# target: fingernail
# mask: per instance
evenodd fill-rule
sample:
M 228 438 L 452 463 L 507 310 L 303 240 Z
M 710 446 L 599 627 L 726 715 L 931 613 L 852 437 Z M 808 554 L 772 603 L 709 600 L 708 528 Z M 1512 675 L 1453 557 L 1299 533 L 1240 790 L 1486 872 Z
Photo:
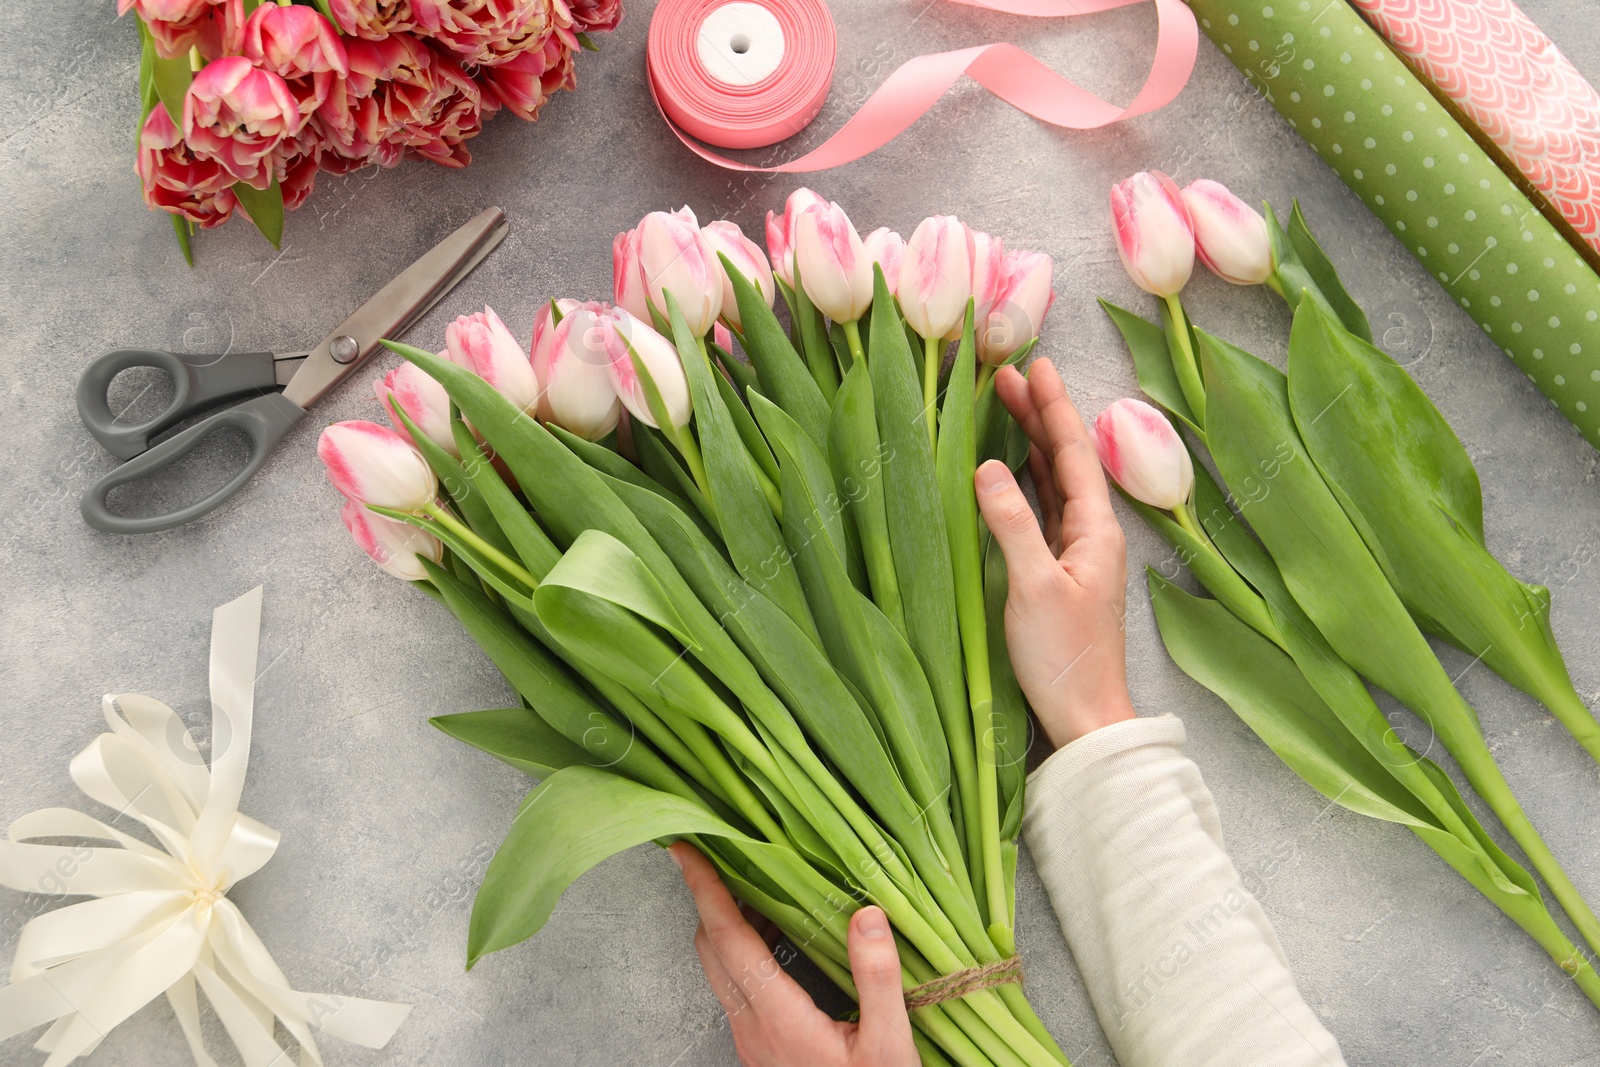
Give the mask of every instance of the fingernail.
M 681 872 L 683 868 L 683 862 L 677 851 L 676 847 L 669 847 L 667 851 L 672 861 Z
M 886 917 L 882 910 L 872 905 L 861 909 L 858 919 L 858 929 L 865 938 L 875 940 L 889 937 L 889 929 Z
M 997 460 L 989 460 L 978 468 L 976 475 L 976 483 L 978 491 L 984 493 L 993 493 L 1003 490 L 1010 481 L 1009 471 L 1004 464 Z

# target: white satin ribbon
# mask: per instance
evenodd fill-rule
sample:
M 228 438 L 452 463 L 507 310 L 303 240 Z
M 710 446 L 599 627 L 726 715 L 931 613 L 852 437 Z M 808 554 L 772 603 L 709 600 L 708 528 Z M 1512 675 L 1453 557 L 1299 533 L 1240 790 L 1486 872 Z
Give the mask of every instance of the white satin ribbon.
M 160 849 L 76 810 L 51 807 L 17 818 L 0 844 L 0 884 L 26 892 L 95 897 L 35 918 L 21 931 L 8 985 L 0 989 L 0 1040 L 51 1022 L 34 1047 L 49 1054 L 44 1067 L 63 1065 L 91 1052 L 110 1030 L 164 992 L 199 1067 L 216 1067 L 202 1040 L 196 986 L 202 989 L 248 1067 L 289 1063 L 273 1032 L 276 1018 L 299 1045 L 301 1067 L 321 1067 L 312 1028 L 367 1047 L 384 1047 L 410 1010 L 410 1005 L 295 991 L 238 909 L 225 895 L 236 882 L 262 868 L 278 847 L 278 832 L 236 811 L 248 766 L 262 594 L 259 587 L 214 611 L 210 661 L 213 761 L 208 769 L 188 729 L 172 708 L 134 693 L 103 698 L 103 712 L 111 732 L 100 735 L 70 763 L 71 778 L 86 795 L 145 825 Z M 115 847 L 29 843 L 40 838 L 111 842 Z

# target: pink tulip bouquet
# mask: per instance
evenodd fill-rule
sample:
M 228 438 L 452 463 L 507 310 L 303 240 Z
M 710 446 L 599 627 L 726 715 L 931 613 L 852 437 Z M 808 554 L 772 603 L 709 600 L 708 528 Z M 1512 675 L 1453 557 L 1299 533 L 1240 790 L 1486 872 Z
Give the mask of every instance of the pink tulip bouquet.
M 329 426 L 318 445 L 354 541 L 381 566 L 442 602 L 475 638 L 521 697 L 517 707 L 439 716 L 439 728 L 541 779 L 515 817 L 474 901 L 468 963 L 536 934 L 569 882 L 604 857 L 646 841 L 690 840 L 708 855 L 734 893 L 767 916 L 847 993 L 854 993 L 845 936 L 851 914 L 866 902 L 882 906 L 897 930 L 924 1063 L 1050 1067 L 1066 1061 L 1017 985 L 1012 912 L 1028 715 L 1003 644 L 1004 562 L 979 525 L 974 489 L 975 466 L 993 457 L 1020 467 L 1028 442 L 994 397 L 993 369 L 1032 350 L 1053 295 L 1049 257 L 1016 251 L 948 216 L 925 220 L 907 241 L 884 229 L 862 238 L 841 208 L 804 189 L 768 220 L 766 251 L 726 220 L 701 226 L 691 211 L 653 212 L 614 241 L 614 303 L 556 298 L 538 310 L 526 349 L 491 309 L 455 320 L 439 354 L 391 344 L 407 361 L 374 385 L 393 429 L 362 421 Z M 787 331 L 772 308 L 780 294 L 789 307 Z
M 1481 491 L 1470 458 L 1443 417 L 1403 368 L 1374 346 L 1367 321 L 1295 205 L 1286 227 L 1269 207 L 1263 216 L 1215 181 L 1197 181 L 1182 190 L 1160 173 L 1140 173 L 1112 189 L 1111 210 L 1124 265 L 1135 284 L 1162 300 L 1160 325 L 1103 301 L 1133 354 L 1140 387 L 1208 452 L 1222 484 L 1192 454 L 1167 414 L 1140 399 L 1119 400 L 1099 416 L 1093 428 L 1102 463 L 1134 508 L 1165 537 L 1211 597 L 1193 597 L 1153 568 L 1147 578 L 1164 643 L 1181 668 L 1222 697 L 1287 764 L 1331 800 L 1364 815 L 1404 824 L 1536 941 L 1598 1007 L 1600 980 L 1591 962 L 1600 950 L 1600 923 L 1511 793 L 1471 709 L 1423 635 L 1443 636 L 1540 701 L 1600 761 L 1600 726 L 1574 689 L 1549 625 L 1550 591 L 1515 580 L 1485 547 Z M 1229 284 L 1271 286 L 1292 310 L 1286 372 L 1192 325 L 1179 298 L 1197 258 Z M 1369 683 L 1388 691 L 1416 713 L 1542 880 L 1556 907 L 1547 906 L 1538 882 L 1487 833 L 1444 770 L 1405 744 L 1366 688 Z M 1583 947 L 1571 941 L 1555 912 L 1569 920 Z
M 554 91 L 575 88 L 574 56 L 579 47 L 593 48 L 589 33 L 614 29 L 622 17 L 621 0 L 150 0 L 118 0 L 119 14 L 136 13 L 143 45 L 140 78 L 142 109 L 136 166 L 147 205 L 169 213 L 187 259 L 193 229 L 218 226 L 238 212 L 248 217 L 276 247 L 281 238 L 284 210 L 298 208 L 310 195 L 319 170 L 342 175 L 369 166 L 391 167 L 408 157 L 463 168 L 471 159 L 466 144 L 501 107 L 531 122 Z

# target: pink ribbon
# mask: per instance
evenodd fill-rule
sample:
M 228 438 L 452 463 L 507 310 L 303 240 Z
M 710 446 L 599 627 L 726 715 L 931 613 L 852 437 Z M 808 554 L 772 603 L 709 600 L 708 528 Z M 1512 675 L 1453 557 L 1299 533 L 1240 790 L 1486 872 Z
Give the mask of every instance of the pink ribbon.
M 1154 0 L 1158 17 L 1157 44 L 1150 74 L 1132 103 L 1121 108 L 1081 88 L 1015 45 L 999 43 L 915 57 L 897 68 L 848 121 L 824 143 L 789 162 L 768 166 L 740 163 L 710 151 L 662 114 L 684 145 L 707 162 L 732 170 L 772 173 L 808 172 L 832 168 L 854 161 L 887 144 L 925 114 L 962 75 L 968 75 L 1009 104 L 1043 122 L 1066 129 L 1096 129 L 1159 109 L 1174 99 L 1188 81 L 1197 55 L 1198 31 L 1193 14 L 1183 0 Z M 1144 0 L 951 0 L 970 6 L 1028 17 L 1069 17 L 1124 7 Z M 654 77 L 649 80 L 658 108 L 663 106 Z

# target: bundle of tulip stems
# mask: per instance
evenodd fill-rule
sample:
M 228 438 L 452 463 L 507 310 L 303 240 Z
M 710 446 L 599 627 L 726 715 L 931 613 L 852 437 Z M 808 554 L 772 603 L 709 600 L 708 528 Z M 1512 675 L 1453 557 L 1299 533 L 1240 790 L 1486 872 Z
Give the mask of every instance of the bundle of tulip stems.
M 521 696 L 524 706 L 439 717 L 440 728 L 538 777 L 487 871 L 471 916 L 467 963 L 535 934 L 570 881 L 605 857 L 646 841 L 690 840 L 711 859 L 734 894 L 763 913 L 832 980 L 853 996 L 845 938 L 851 913 L 867 901 L 882 907 L 894 926 L 907 990 L 956 975 L 955 991 L 911 1012 L 924 1063 L 1035 1067 L 1068 1062 L 1023 996 L 1014 959 L 1014 887 L 1028 717 L 1003 641 L 1004 563 L 977 520 L 974 467 L 992 456 L 1020 467 L 1027 441 L 993 396 L 993 370 L 1030 352 L 1051 298 L 1049 258 L 1015 251 L 947 216 L 926 220 L 907 243 L 885 230 L 861 239 L 840 208 L 802 189 L 768 225 L 772 263 L 729 222 L 699 227 L 691 212 L 655 213 L 616 240 L 617 307 L 555 300 L 538 315 L 531 361 L 492 311 L 456 321 L 444 355 L 391 343 L 409 363 L 377 386 L 400 432 L 362 422 L 329 427 L 319 445 L 352 532 L 375 559 L 448 606 Z M 790 306 L 791 335 L 770 308 L 777 290 Z M 624 406 L 632 444 L 614 430 Z M 749 363 L 728 351 L 736 334 Z
M 1161 326 L 1105 303 L 1133 354 L 1141 388 L 1206 446 L 1228 492 L 1194 461 L 1166 416 L 1139 400 L 1120 400 L 1097 419 L 1096 438 L 1103 462 L 1132 504 L 1168 541 L 1213 599 L 1192 597 L 1152 569 L 1147 581 L 1168 652 L 1185 671 L 1223 698 L 1288 765 L 1328 798 L 1350 810 L 1407 826 L 1538 943 L 1598 1007 L 1600 984 L 1588 953 L 1600 951 L 1600 924 L 1516 800 L 1494 759 L 1478 719 L 1426 642 L 1423 631 L 1445 638 L 1545 705 L 1591 755 L 1600 760 L 1600 728 L 1571 683 L 1549 623 L 1550 593 L 1513 578 L 1485 547 L 1481 491 L 1471 460 L 1443 417 L 1403 368 L 1374 346 L 1365 315 L 1347 294 L 1296 205 L 1285 229 L 1269 207 L 1264 218 L 1216 182 L 1198 181 L 1181 192 L 1160 173 L 1140 173 L 1112 190 L 1112 205 L 1123 262 L 1140 287 L 1163 299 Z M 1271 285 L 1294 309 L 1286 373 L 1189 323 L 1179 298 L 1197 256 L 1230 283 Z M 1576 946 L 1545 904 L 1534 879 L 1486 833 L 1442 769 L 1403 743 L 1363 683 L 1389 691 L 1421 718 L 1535 869 L 1588 949 Z

